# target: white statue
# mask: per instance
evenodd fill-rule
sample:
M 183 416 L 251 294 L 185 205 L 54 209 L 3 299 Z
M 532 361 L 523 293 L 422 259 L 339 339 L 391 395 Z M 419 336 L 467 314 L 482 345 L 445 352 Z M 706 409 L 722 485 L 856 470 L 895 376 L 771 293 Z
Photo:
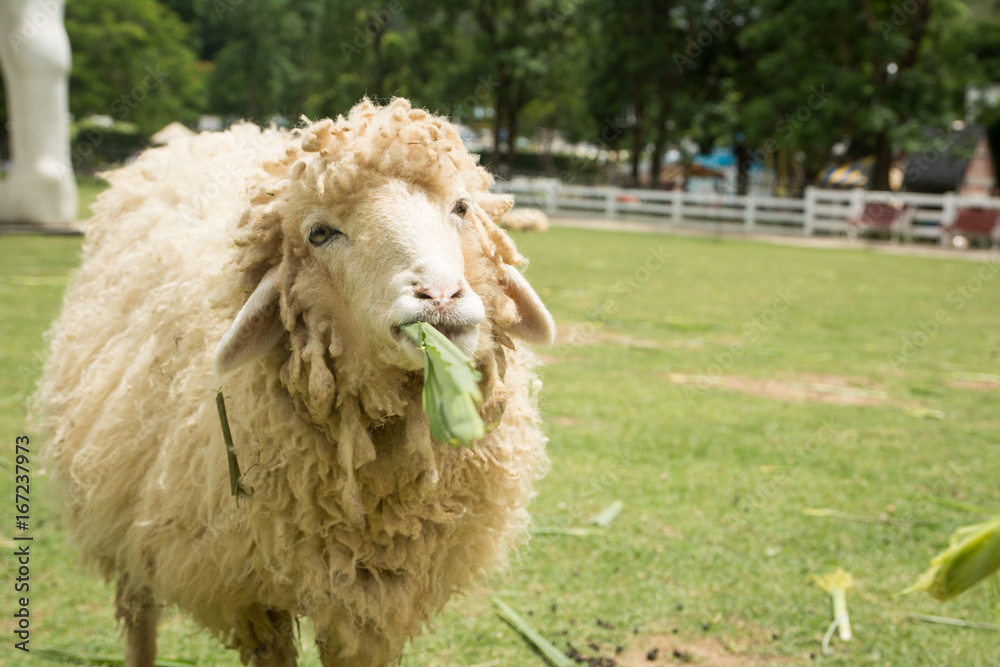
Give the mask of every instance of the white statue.
M 12 166 L 7 176 L 0 184 L 0 222 L 63 223 L 75 221 L 77 213 L 77 193 L 70 156 L 69 141 L 68 79 L 71 59 L 70 44 L 63 24 L 64 0 L 0 0 L 0 52 L 6 95 Z

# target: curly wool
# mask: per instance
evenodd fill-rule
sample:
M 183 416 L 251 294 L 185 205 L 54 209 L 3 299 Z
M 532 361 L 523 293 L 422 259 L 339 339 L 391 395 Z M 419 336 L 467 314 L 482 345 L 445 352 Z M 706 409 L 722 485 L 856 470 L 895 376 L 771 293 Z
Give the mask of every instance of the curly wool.
M 506 559 L 511 542 L 524 537 L 533 483 L 548 467 L 533 394 L 536 381 L 530 352 L 515 348 L 503 332 L 518 316 L 501 284 L 504 267 L 522 262 L 511 240 L 496 224 L 511 202 L 488 192 L 492 179 L 463 148 L 455 127 L 398 99 L 384 108 L 363 101 L 344 118 L 322 120 L 288 134 L 243 124 L 223 133 L 177 140 L 106 176 L 112 185 L 99 199 L 87 235 L 82 266 L 67 293 L 63 311 L 49 333 L 52 352 L 36 399 L 49 440 L 45 452 L 75 540 L 85 557 L 109 577 L 124 576 L 134 590 L 148 590 L 158 603 L 176 604 L 241 651 L 280 629 L 268 609 L 312 617 L 322 641 L 337 646 L 342 655 L 394 655 L 454 593 Z M 472 198 L 465 254 L 467 280 L 486 305 L 487 321 L 475 357 L 483 378 L 483 418 L 499 426 L 471 448 L 453 448 L 431 440 L 421 405 L 421 375 L 385 367 L 343 348 L 344 331 L 352 325 L 303 269 L 303 239 L 292 214 L 308 200 L 333 208 L 356 206 L 372 179 L 387 174 L 433 191 L 461 179 Z M 228 469 L 214 397 L 222 381 L 212 370 L 212 353 L 233 318 L 264 274 L 274 267 L 287 342 L 225 379 L 224 388 L 236 450 L 253 497 L 237 504 L 229 494 Z

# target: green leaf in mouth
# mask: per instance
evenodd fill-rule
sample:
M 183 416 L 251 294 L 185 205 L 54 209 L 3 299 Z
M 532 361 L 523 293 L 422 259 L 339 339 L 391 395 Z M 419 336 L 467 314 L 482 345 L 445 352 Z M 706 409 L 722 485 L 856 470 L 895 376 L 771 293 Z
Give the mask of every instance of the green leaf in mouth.
M 483 376 L 475 367 L 474 362 L 458 348 L 442 333 L 425 321 L 400 326 L 400 330 L 422 350 L 425 376 L 423 394 L 423 408 L 427 415 L 432 437 L 436 440 L 455 446 L 471 446 L 472 442 L 483 437 L 485 433 L 485 426 L 475 405 L 483 399 L 478 385 Z

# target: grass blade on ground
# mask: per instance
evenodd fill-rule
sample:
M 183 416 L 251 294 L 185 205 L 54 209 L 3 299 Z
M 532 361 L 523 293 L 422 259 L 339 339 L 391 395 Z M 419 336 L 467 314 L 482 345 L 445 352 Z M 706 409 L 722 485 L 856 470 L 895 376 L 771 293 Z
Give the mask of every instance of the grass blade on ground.
M 593 525 L 601 527 L 606 527 L 616 518 L 623 508 L 623 504 L 621 500 L 616 500 L 603 510 L 592 518 L 590 522 Z
M 564 654 L 535 630 L 519 615 L 510 607 L 498 598 L 494 596 L 492 600 L 498 611 L 499 616 L 527 639 L 545 658 L 551 664 L 555 667 L 575 667 L 575 662 Z
M 947 625 L 972 629 L 992 631 L 996 631 L 1000 630 L 1000 625 L 988 623 L 976 622 L 953 618 L 930 615 L 912 612 L 906 612 L 906 616 L 912 619 L 928 623 Z

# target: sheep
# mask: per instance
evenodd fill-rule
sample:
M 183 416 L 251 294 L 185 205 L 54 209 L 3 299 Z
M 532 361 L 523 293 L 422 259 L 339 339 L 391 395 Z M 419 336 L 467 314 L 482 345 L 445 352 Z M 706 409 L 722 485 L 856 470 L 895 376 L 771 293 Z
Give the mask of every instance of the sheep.
M 543 211 L 533 208 L 522 208 L 518 207 L 512 209 L 502 216 L 500 221 L 500 225 L 507 230 L 522 231 L 544 232 L 548 230 L 549 226 L 549 218 Z
M 322 665 L 388 665 L 450 597 L 505 560 L 527 534 L 527 505 L 548 465 L 538 414 L 534 356 L 522 343 L 551 343 L 555 328 L 551 316 L 518 268 L 523 258 L 497 222 L 513 201 L 490 191 L 491 177 L 463 147 L 454 125 L 398 99 L 380 107 L 365 99 L 343 116 L 283 132 L 243 123 L 227 131 L 177 139 L 106 176 L 112 185 L 99 199 L 87 230 L 82 262 L 49 335 L 51 349 L 36 398 L 52 482 L 82 557 L 108 579 L 117 578 L 117 615 L 124 625 L 126 665 L 153 664 L 158 608 L 175 604 L 255 666 L 294 665 L 297 657 L 292 631 L 298 617 L 312 618 Z M 468 448 L 432 441 L 421 405 L 421 353 L 397 327 L 418 320 L 430 322 L 473 358 L 483 377 L 481 415 L 491 432 Z M 222 386 L 248 499 L 230 497 L 226 455 L 214 397 Z

